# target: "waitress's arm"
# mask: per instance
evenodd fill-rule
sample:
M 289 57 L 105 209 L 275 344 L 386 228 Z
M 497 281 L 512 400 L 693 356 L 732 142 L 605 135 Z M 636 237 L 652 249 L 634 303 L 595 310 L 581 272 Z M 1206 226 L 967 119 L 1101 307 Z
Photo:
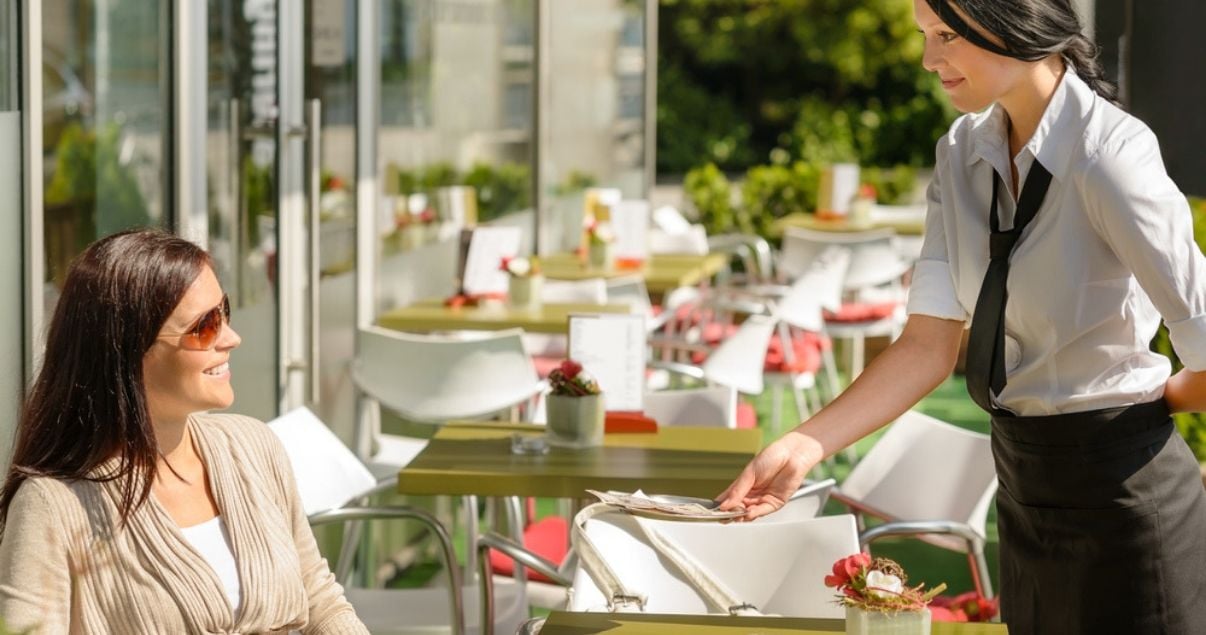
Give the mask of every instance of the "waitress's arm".
M 1166 384 L 1164 398 L 1173 413 L 1190 412 L 1206 412 L 1206 371 L 1193 371 L 1186 368 L 1172 376 Z
M 748 521 L 781 508 L 799 486 L 810 469 L 820 461 L 898 417 L 947 378 L 956 363 L 964 321 L 912 314 L 901 336 L 875 359 L 847 390 L 826 407 L 759 453 L 728 488 L 716 498 L 724 509 L 746 507 Z
M 964 322 L 915 314 L 910 316 L 901 336 L 878 356 L 852 384 L 830 404 L 787 435 L 796 437 L 804 452 L 820 460 L 841 450 L 900 416 L 943 382 L 952 372 L 957 360 Z

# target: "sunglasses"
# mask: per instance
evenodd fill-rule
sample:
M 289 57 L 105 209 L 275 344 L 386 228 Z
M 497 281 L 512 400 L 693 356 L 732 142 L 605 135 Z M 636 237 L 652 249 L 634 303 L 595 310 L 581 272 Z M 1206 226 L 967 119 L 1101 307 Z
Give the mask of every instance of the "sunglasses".
M 221 303 L 199 318 L 197 322 L 187 331 L 181 334 L 179 344 L 181 348 L 193 350 L 209 350 L 214 346 L 224 326 L 230 322 L 231 310 L 228 296 L 224 295 Z

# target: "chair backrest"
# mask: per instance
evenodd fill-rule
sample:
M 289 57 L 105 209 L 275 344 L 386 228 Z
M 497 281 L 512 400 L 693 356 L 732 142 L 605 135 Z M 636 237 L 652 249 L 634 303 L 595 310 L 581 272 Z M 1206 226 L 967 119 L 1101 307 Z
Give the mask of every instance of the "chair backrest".
M 778 321 L 767 315 L 750 315 L 731 336 L 726 339 L 708 356 L 703 365 L 705 376 L 709 382 L 732 388 L 746 394 L 760 394 L 763 389 L 763 374 L 766 353 Z
M 442 422 L 454 419 L 480 417 L 495 413 L 524 402 L 540 390 L 541 384 L 533 363 L 524 349 L 521 330 L 514 329 L 477 335 L 471 338 L 450 336 L 409 334 L 377 327 L 367 327 L 359 330 L 358 356 L 352 372 L 359 388 L 368 396 L 407 419 L 422 422 Z
M 837 312 L 841 308 L 844 281 L 851 257 L 850 249 L 830 245 L 818 255 L 809 266 L 792 284 L 788 292 L 776 306 L 775 311 L 781 319 L 794 327 L 813 332 L 820 332 L 824 326 L 823 309 Z
M 307 515 L 341 507 L 361 496 L 374 487 L 377 481 L 365 466 L 353 453 L 315 414 L 305 407 L 299 407 L 269 422 L 268 426 L 281 442 L 292 466 L 304 509 Z
M 792 281 L 804 273 L 827 247 L 837 245 L 851 250 L 851 259 L 844 281 L 845 289 L 857 289 L 886 283 L 898 278 L 908 269 L 909 263 L 901 257 L 894 243 L 894 231 L 889 228 L 855 232 L 832 232 L 811 230 L 803 228 L 789 228 L 784 236 L 779 265 L 780 274 Z
M 546 303 L 579 304 L 605 304 L 608 300 L 608 293 L 606 281 L 602 278 L 590 278 L 581 280 L 544 280 L 541 289 L 541 300 Z
M 842 497 L 852 499 L 872 513 L 894 520 L 918 521 L 927 520 L 947 520 L 967 523 L 983 537 L 987 512 L 997 489 L 997 483 L 989 436 L 966 430 L 915 411 L 910 411 L 902 415 L 854 468 L 838 489 Z
M 650 297 L 643 277 L 638 275 L 626 275 L 607 279 L 605 283 L 605 296 L 608 302 L 615 303 L 625 303 L 631 306 L 633 313 L 651 316 L 652 312 Z
M 733 388 L 722 386 L 701 388 L 648 392 L 644 394 L 643 403 L 644 413 L 658 422 L 659 426 L 687 426 L 736 428 L 737 393 Z
M 836 484 L 832 478 L 816 482 L 811 482 L 803 486 L 792 495 L 784 506 L 777 511 L 752 521 L 754 523 L 770 524 L 775 523 L 791 523 L 820 516 L 828 499 Z
M 640 518 L 618 511 L 598 514 L 586 522 L 585 533 L 626 588 L 647 596 L 646 613 L 704 614 L 724 611 L 709 604 L 670 561 L 659 556 L 638 523 L 646 523 L 693 558 L 715 578 L 725 584 L 740 600 L 754 605 L 760 612 L 799 617 L 842 618 L 844 609 L 833 602 L 833 590 L 824 586 L 824 575 L 831 573 L 834 562 L 859 551 L 855 521 L 852 515 L 800 519 L 792 522 L 744 523 L 702 523 Z M 569 611 L 606 610 L 606 601 L 587 571 L 580 568 L 575 576 Z

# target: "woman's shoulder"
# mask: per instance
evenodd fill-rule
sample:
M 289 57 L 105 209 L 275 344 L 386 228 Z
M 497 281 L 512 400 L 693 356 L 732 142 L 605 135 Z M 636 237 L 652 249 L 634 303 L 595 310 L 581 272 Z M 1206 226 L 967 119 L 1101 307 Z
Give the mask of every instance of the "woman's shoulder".
M 86 480 L 66 480 L 45 476 L 35 476 L 24 479 L 18 487 L 9 506 L 8 513 L 8 523 L 14 522 L 17 518 L 28 519 L 35 517 L 45 517 L 61 524 L 76 515 L 67 512 L 83 509 L 88 501 L 93 500 L 98 493 L 99 483 Z

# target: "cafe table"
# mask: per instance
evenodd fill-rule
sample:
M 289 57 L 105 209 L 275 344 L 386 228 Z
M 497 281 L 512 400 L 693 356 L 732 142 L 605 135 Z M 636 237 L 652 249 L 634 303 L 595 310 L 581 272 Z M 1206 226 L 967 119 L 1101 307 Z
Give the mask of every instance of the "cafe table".
M 649 292 L 655 294 L 663 294 L 681 287 L 695 286 L 709 279 L 723 269 L 728 261 L 728 255 L 721 253 L 713 253 L 701 255 L 679 254 L 653 254 L 642 264 L 629 268 L 617 266 L 606 270 L 591 267 L 573 253 L 558 253 L 539 257 L 541 269 L 547 278 L 561 280 L 579 280 L 593 278 L 612 278 L 637 274 L 642 277 Z
M 513 328 L 520 328 L 529 333 L 564 334 L 568 333 L 568 316 L 578 313 L 603 313 L 626 314 L 632 311 L 631 305 L 624 303 L 594 304 L 585 303 L 575 304 L 549 303 L 530 308 L 510 307 L 500 300 L 477 306 L 446 306 L 442 300 L 430 299 L 390 310 L 378 316 L 377 324 L 382 327 L 407 332 L 421 332 L 467 330 L 501 330 Z
M 443 426 L 416 457 L 398 473 L 397 493 L 409 495 L 472 495 L 494 497 L 522 496 L 577 499 L 584 497 L 585 489 L 635 491 L 712 498 L 725 489 L 761 447 L 761 433 L 757 430 L 695 427 L 662 427 L 655 433 L 605 434 L 603 447 L 579 449 L 552 447 L 545 455 L 515 454 L 511 451 L 512 435 L 541 435 L 543 425 L 456 422 Z
M 917 214 L 902 212 L 897 214 L 891 213 L 877 214 L 867 221 L 858 223 L 845 219 L 821 219 L 812 213 L 796 212 L 787 215 L 775 221 L 772 226 L 772 233 L 781 236 L 790 228 L 798 228 L 834 232 L 853 232 L 887 228 L 893 229 L 897 235 L 912 236 L 921 236 L 924 232 L 924 214 Z
M 585 635 L 597 633 L 612 635 L 646 635 L 675 634 L 685 632 L 703 635 L 744 635 L 749 634 L 770 635 L 825 635 L 844 632 L 844 620 L 799 618 L 708 615 L 672 615 L 633 613 L 580 613 L 552 611 L 539 630 L 540 635 Z M 999 623 L 956 623 L 934 622 L 932 626 L 932 635 L 1007 635 L 1007 626 Z

